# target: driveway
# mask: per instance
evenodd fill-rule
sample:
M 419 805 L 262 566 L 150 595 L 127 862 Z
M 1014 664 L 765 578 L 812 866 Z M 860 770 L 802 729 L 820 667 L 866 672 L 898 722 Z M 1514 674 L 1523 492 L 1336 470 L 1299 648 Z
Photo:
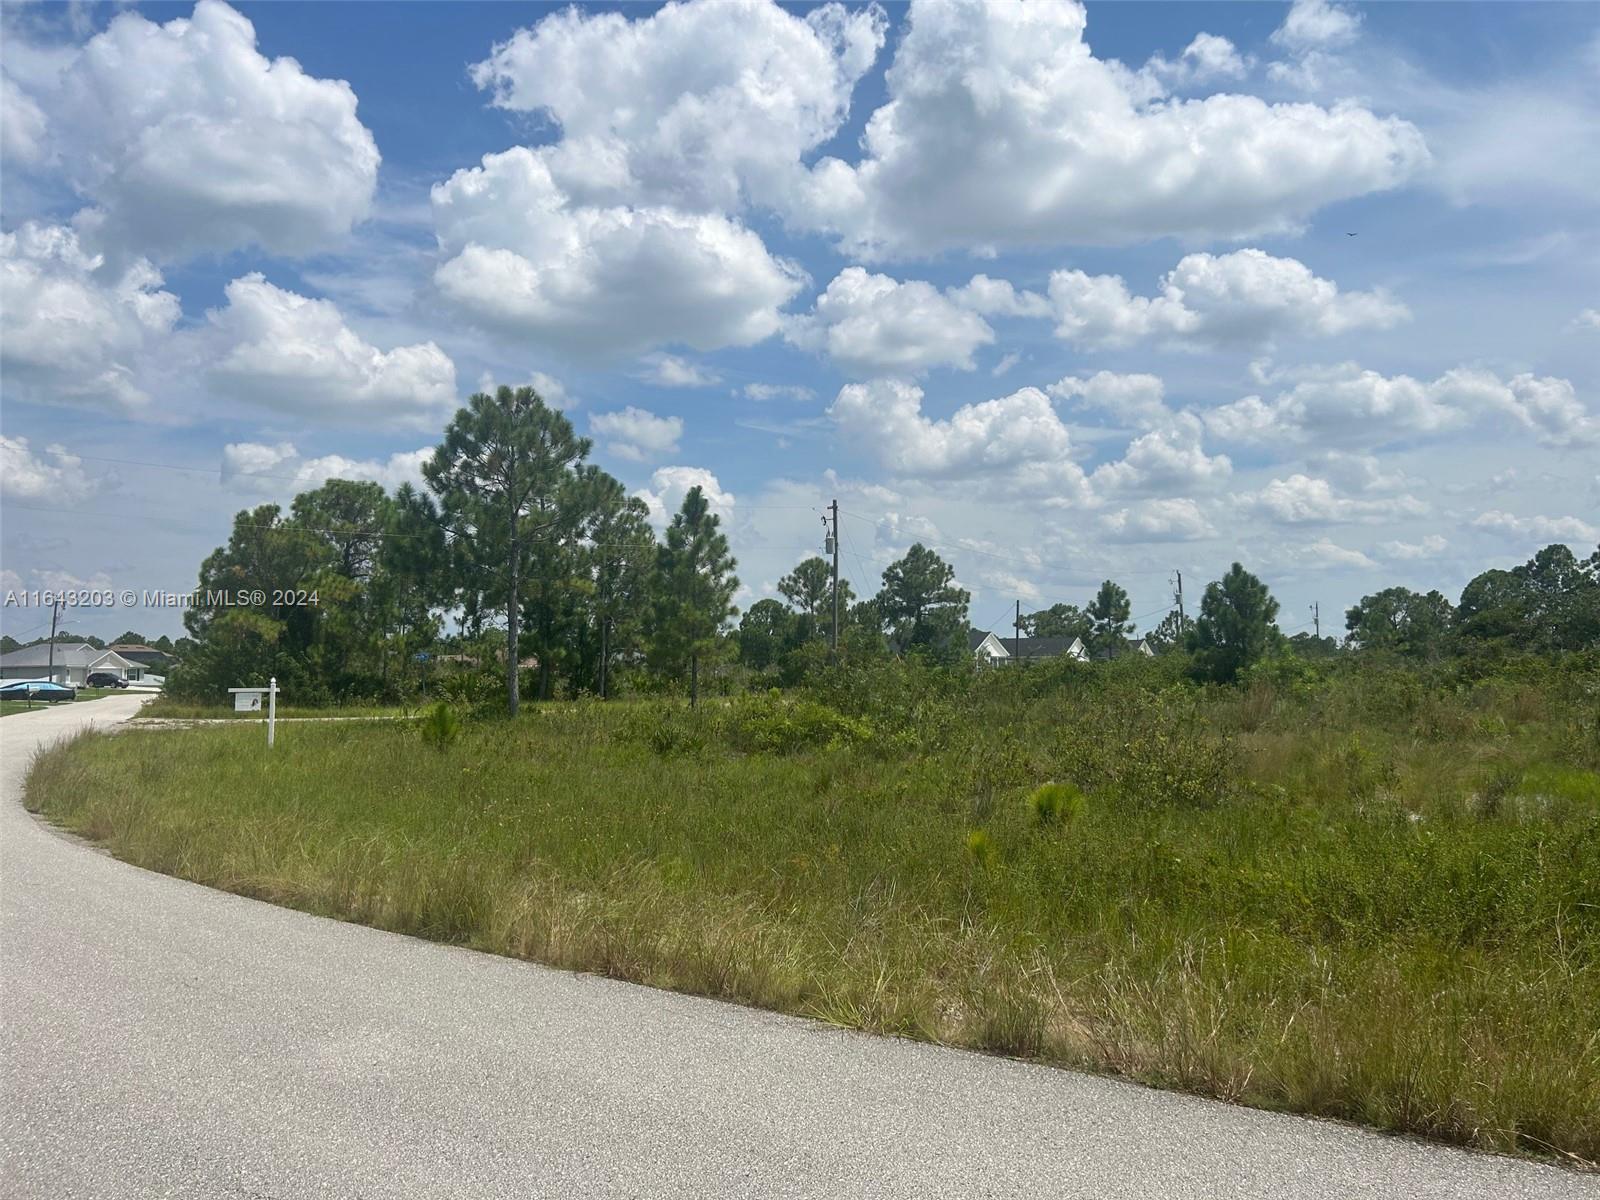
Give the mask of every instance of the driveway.
M 0 721 L 0 1085 L 0 1193 L 7 1197 L 729 1197 L 1127 1197 L 1142 1200 L 1269 1197 L 1493 1200 L 1600 1197 L 1600 1178 L 1369 1133 L 1337 1124 L 1247 1110 L 1096 1077 L 891 1039 L 840 1032 L 821 1025 L 427 943 L 273 907 L 139 870 L 49 830 L 21 808 L 21 783 L 32 750 L 89 724 L 105 726 L 133 715 L 140 698 L 119 696 Z

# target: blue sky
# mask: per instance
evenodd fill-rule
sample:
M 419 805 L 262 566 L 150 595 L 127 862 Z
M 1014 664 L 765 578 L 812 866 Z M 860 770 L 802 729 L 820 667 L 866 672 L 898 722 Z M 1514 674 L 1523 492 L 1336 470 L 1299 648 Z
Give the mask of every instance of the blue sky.
M 698 481 L 723 509 L 749 604 L 821 541 L 820 510 L 836 495 L 847 515 L 844 568 L 861 593 L 916 539 L 938 547 L 974 594 L 973 621 L 998 627 L 1013 604 L 1083 603 L 1105 576 L 1125 583 L 1144 628 L 1161 619 L 1178 569 L 1192 597 L 1237 558 L 1269 581 L 1293 630 L 1321 603 L 1326 632 L 1359 596 L 1395 582 L 1455 594 L 1472 575 L 1560 539 L 1584 550 L 1600 539 L 1600 8 L 1566 4 L 1190 4 L 787 6 L 728 1 L 657 9 L 465 3 L 5 6 L 0 375 L 4 586 L 186 589 L 237 511 L 342 473 L 395 484 L 416 474 L 455 405 L 484 382 L 537 383 L 596 444 L 594 457 L 665 513 Z M 85 632 L 178 633 L 175 612 L 74 613 Z M 48 612 L 5 610 L 0 628 L 29 637 Z

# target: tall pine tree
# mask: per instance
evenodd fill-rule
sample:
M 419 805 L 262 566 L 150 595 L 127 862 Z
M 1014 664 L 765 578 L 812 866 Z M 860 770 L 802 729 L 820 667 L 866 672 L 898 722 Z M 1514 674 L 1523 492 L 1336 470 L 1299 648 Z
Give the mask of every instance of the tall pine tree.
M 691 487 L 668 529 L 658 556 L 653 656 L 660 668 L 681 678 L 685 665 L 689 673 L 691 705 L 697 705 L 700 662 L 715 653 L 717 632 L 736 611 L 730 603 L 739 583 L 732 573 L 736 563 L 701 487 Z
M 534 630 L 542 665 L 555 647 L 542 643 L 555 621 L 546 621 L 559 580 L 548 577 L 565 566 L 560 549 L 575 535 L 576 523 L 570 510 L 575 468 L 588 453 L 590 442 L 577 436 L 566 416 L 548 407 L 532 387 L 501 387 L 493 395 L 478 393 L 453 417 L 442 442 L 422 471 L 431 489 L 439 496 L 445 519 L 463 553 L 457 561 L 475 576 L 475 588 L 489 607 L 504 609 L 507 617 L 506 682 L 508 709 L 514 717 L 520 706 L 521 617 L 524 604 L 531 604 L 542 627 Z M 541 688 L 548 687 L 547 667 L 541 671 Z M 532 595 L 527 582 L 531 566 L 534 575 Z

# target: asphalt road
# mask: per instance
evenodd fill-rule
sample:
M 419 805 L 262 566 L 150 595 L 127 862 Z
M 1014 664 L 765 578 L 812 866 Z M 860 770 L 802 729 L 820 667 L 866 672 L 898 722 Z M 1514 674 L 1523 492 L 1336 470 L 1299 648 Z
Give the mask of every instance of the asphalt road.
M 555 971 L 316 918 L 159 876 L 113 860 L 43 826 L 20 807 L 21 782 L 32 750 L 86 724 L 126 719 L 139 700 L 119 697 L 0 720 L 0 1048 L 0 1193 L 7 1197 L 363 1197 L 851 1197 L 1408 1198 L 1600 1197 L 1600 1178 L 1369 1133 L 1337 1124 L 1257 1112 L 1079 1074 L 824 1027 L 758 1011 Z

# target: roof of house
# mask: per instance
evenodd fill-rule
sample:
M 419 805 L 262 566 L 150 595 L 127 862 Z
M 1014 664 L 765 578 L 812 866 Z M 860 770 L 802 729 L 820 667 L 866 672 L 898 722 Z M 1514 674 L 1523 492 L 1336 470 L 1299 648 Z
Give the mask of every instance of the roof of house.
M 1008 656 L 1025 659 L 1050 658 L 1073 652 L 1075 647 L 1081 648 L 1081 638 L 1065 636 L 1032 636 L 1020 638 L 995 634 L 990 631 L 970 630 L 968 639 L 970 651 L 976 652 L 987 638 L 994 636 Z
M 155 647 L 137 643 L 118 643 L 107 646 L 108 650 L 124 655 L 131 653 L 141 653 L 165 656 L 166 652 L 162 651 Z
M 128 662 L 110 650 L 95 647 L 87 643 L 55 643 L 53 660 L 55 665 L 63 667 L 88 667 L 110 654 L 126 666 Z M 10 652 L 0 657 L 0 668 L 21 668 L 48 667 L 52 661 L 50 644 L 46 642 Z
M 59 667 L 91 667 L 109 658 L 116 659 L 110 666 L 119 667 L 140 666 L 112 650 L 104 650 L 87 642 L 57 642 L 53 662 Z M 8 654 L 0 654 L 0 669 L 31 670 L 35 667 L 51 667 L 50 642 L 41 642 L 36 646 L 25 646 Z

